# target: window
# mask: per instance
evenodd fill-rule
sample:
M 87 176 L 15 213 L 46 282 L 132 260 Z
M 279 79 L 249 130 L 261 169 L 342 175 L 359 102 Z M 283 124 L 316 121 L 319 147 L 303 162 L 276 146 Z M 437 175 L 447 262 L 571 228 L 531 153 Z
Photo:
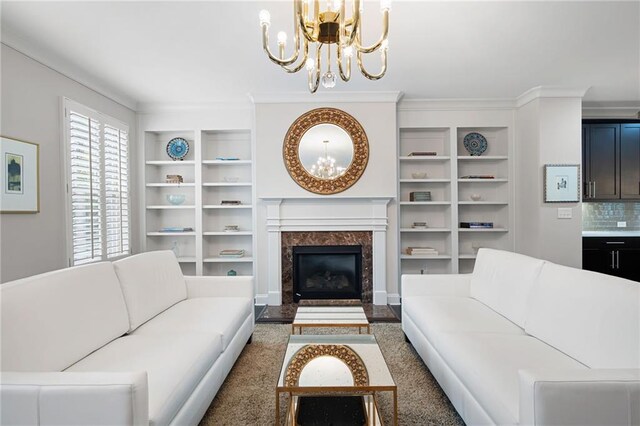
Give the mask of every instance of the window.
M 67 173 L 66 189 L 67 197 L 68 253 L 70 266 L 119 257 L 130 253 L 128 157 L 128 126 L 104 115 L 65 98 L 64 103 L 65 154 Z

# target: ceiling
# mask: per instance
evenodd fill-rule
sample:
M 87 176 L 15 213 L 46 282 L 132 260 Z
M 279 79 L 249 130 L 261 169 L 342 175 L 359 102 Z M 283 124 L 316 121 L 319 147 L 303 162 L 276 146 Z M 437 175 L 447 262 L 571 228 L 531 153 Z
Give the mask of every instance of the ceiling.
M 594 103 L 640 103 L 640 2 L 474 1 L 396 1 L 391 10 L 389 65 L 387 75 L 380 81 L 368 81 L 355 69 L 350 83 L 339 82 L 332 91 L 402 91 L 406 98 L 432 99 L 515 98 L 532 87 L 544 85 L 590 88 L 584 99 Z M 262 51 L 258 13 L 262 8 L 270 9 L 272 41 L 279 30 L 288 31 L 291 40 L 292 10 L 291 1 L 211 1 L 27 2 L 2 0 L 2 42 L 78 80 L 129 105 L 156 103 L 201 103 L 247 99 L 247 93 L 274 93 L 307 91 L 306 72 L 289 75 L 270 62 Z M 372 43 L 381 28 L 378 1 L 365 3 L 365 43 Z M 375 53 L 366 63 L 371 72 L 378 72 L 379 56 Z

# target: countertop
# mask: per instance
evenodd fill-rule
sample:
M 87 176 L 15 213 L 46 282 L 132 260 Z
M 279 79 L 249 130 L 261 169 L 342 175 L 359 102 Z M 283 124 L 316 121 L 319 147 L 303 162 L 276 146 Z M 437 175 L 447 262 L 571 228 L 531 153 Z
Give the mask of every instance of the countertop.
M 618 231 L 583 231 L 582 234 L 583 237 L 640 237 L 640 230 L 622 230 Z

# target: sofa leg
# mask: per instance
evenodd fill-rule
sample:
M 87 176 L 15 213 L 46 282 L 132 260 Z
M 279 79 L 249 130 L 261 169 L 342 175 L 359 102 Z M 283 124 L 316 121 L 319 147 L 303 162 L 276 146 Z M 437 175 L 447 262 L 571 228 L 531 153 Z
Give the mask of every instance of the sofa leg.
M 252 343 L 252 341 L 253 333 L 249 338 L 246 344 L 247 344 L 247 345 Z
M 409 339 L 405 333 L 403 333 L 405 342 L 407 343 L 411 343 Z

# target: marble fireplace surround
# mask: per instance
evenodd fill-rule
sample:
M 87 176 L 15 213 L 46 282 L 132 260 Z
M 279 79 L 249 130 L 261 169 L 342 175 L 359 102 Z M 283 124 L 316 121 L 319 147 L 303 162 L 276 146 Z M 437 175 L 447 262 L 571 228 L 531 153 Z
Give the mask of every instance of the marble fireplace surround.
M 278 305 L 291 302 L 283 298 L 283 243 L 287 244 L 290 238 L 288 234 L 283 237 L 283 233 L 343 232 L 352 233 L 366 231 L 370 232 L 371 258 L 371 297 L 368 301 L 376 305 L 387 305 L 386 272 L 388 218 L 387 207 L 392 198 L 387 197 L 343 197 L 285 198 L 261 198 L 262 204 L 266 207 L 267 237 L 268 251 L 267 255 L 268 269 L 268 305 Z M 363 261 L 363 274 L 365 265 Z
M 362 285 L 362 294 L 361 299 L 363 303 L 372 303 L 372 233 L 369 231 L 307 231 L 303 232 L 281 232 L 282 298 L 282 304 L 293 304 L 293 259 L 292 250 L 294 246 L 321 246 L 360 245 L 362 248 L 362 269 L 361 273 Z

